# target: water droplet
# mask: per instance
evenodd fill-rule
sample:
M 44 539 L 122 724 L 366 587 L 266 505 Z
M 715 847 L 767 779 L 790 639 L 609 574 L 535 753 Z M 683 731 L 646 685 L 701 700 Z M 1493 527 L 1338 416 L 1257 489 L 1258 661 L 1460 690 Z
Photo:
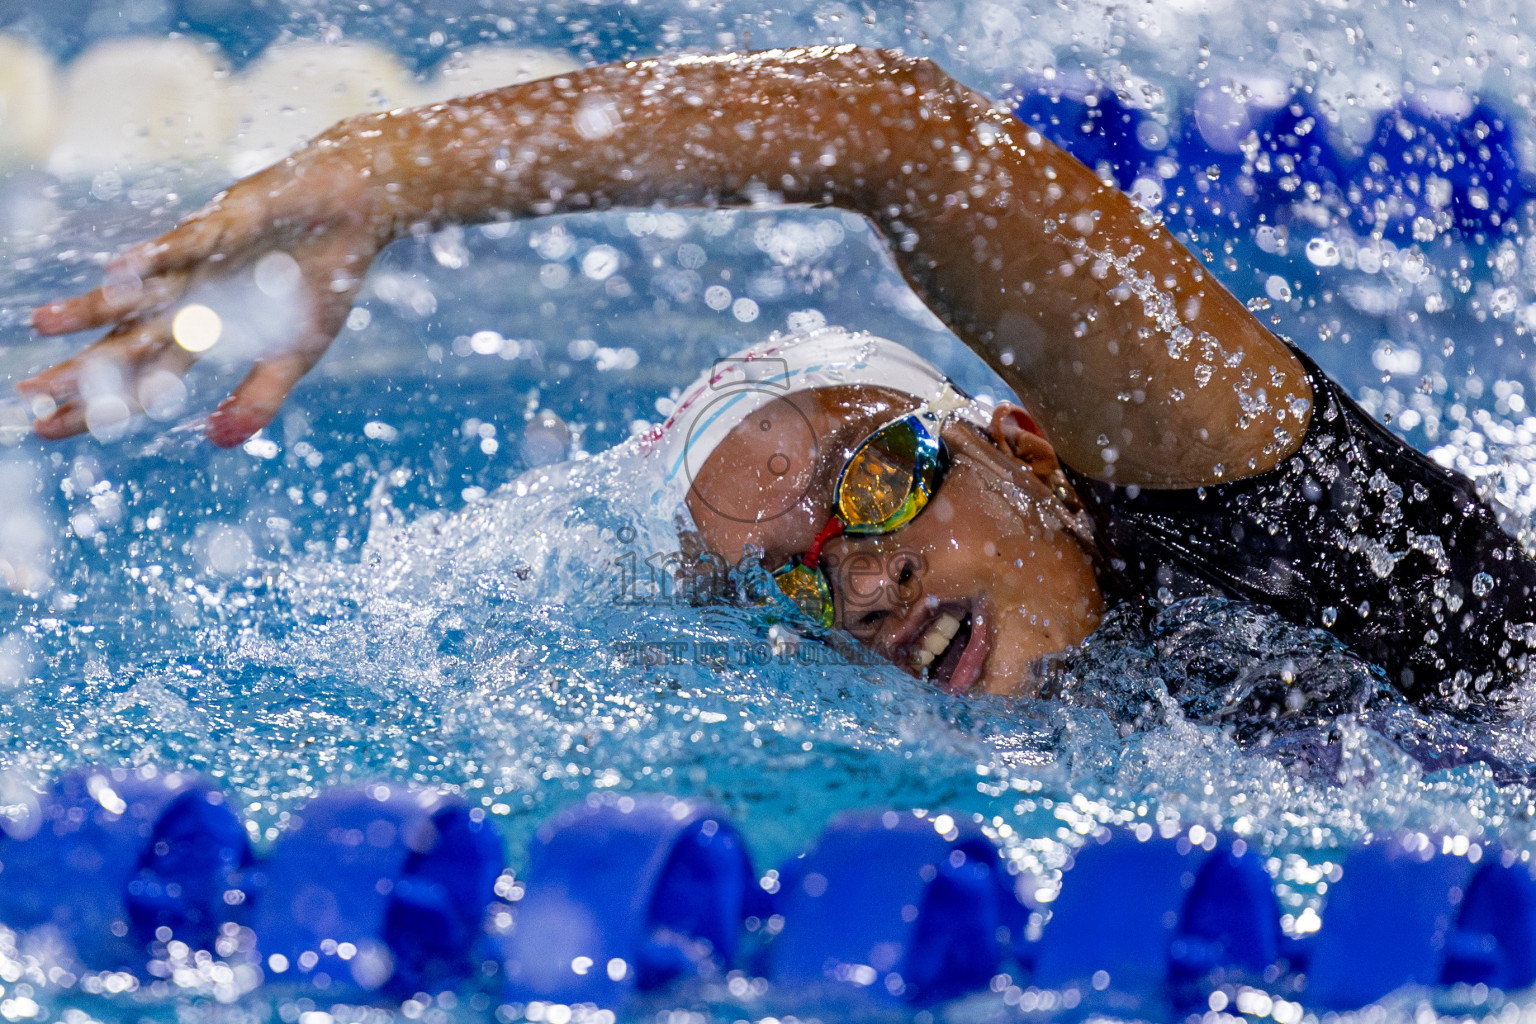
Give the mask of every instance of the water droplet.
M 810 309 L 792 312 L 787 317 L 787 328 L 792 332 L 814 331 L 826 326 L 826 317 L 822 312 L 816 309 Z
M 141 407 L 150 418 L 159 421 L 166 421 L 174 419 L 181 414 L 186 405 L 187 389 L 180 377 L 168 370 L 154 370 L 138 382 L 137 395 Z
M 262 257 L 256 264 L 254 270 L 254 279 L 259 290 L 268 297 L 276 299 L 285 299 L 297 291 L 302 282 L 302 272 L 296 260 L 286 252 L 274 251 Z
M 207 306 L 192 304 L 182 308 L 172 321 L 172 334 L 177 344 L 188 352 L 199 353 L 205 352 L 218 342 L 223 331 L 222 319 L 216 312 Z
M 1193 332 L 1186 326 L 1180 325 L 1171 332 L 1168 342 L 1168 351 L 1170 356 L 1174 358 L 1181 358 L 1188 349 L 1194 337 Z
M 1340 261 L 1341 257 L 1338 247 L 1332 240 L 1321 237 L 1310 240 L 1306 247 L 1306 256 L 1311 263 L 1320 267 L 1329 267 L 1337 265 Z
M 201 538 L 203 568 L 207 571 L 220 576 L 231 577 L 243 572 L 249 567 L 254 555 L 254 546 L 249 535 L 239 526 L 216 525 L 207 529 Z
M 115 394 L 105 394 L 90 399 L 86 407 L 86 425 L 88 430 L 98 441 L 107 442 L 114 441 L 120 438 L 126 433 L 131 422 L 132 413 L 130 408 L 123 398 Z
M 551 410 L 543 410 L 525 426 L 522 447 L 523 460 L 530 466 L 543 466 L 563 460 L 566 456 L 571 440 L 570 430 L 561 418 Z
M 581 261 L 582 274 L 590 279 L 598 281 L 605 280 L 618 270 L 621 260 L 619 252 L 610 245 L 597 245 L 584 254 Z

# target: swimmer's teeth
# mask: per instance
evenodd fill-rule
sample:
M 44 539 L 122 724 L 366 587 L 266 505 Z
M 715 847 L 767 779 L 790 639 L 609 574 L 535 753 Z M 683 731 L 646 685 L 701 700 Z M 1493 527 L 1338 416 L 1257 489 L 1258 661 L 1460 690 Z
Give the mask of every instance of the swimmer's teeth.
M 944 614 L 939 617 L 929 628 L 913 655 L 913 665 L 920 670 L 928 668 L 937 658 L 945 653 L 954 637 L 961 629 L 961 621 L 952 615 Z

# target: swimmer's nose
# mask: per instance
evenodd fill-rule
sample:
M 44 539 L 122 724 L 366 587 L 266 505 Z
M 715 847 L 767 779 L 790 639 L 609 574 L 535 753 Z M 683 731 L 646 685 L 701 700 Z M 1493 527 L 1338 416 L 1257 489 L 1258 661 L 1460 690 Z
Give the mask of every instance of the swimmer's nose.
M 839 626 L 864 641 L 877 644 L 892 635 L 909 610 L 922 599 L 923 559 L 919 553 L 908 551 L 887 552 L 855 549 L 843 553 L 832 568 L 832 580 Z

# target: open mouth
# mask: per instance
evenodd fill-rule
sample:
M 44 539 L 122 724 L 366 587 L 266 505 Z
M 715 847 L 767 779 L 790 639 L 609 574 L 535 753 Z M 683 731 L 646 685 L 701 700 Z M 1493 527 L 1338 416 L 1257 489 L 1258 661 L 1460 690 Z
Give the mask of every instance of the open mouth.
M 964 692 L 972 688 L 979 679 L 987 645 L 984 638 L 979 636 L 978 621 L 968 609 L 945 609 L 932 619 L 911 642 L 910 664 L 916 673 L 951 692 Z

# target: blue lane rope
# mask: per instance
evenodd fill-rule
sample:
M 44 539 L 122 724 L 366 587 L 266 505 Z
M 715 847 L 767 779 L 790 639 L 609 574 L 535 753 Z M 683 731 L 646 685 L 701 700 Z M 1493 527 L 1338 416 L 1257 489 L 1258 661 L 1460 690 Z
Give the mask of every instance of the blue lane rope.
M 539 831 L 529 848 L 528 886 L 505 946 L 507 999 L 614 1005 L 634 992 L 652 991 L 685 978 L 719 976 L 734 961 L 755 881 L 749 857 L 736 829 L 721 814 L 700 805 L 668 799 L 608 796 L 562 811 Z
M 147 778 L 124 771 L 86 770 L 65 775 L 26 816 L 9 821 L 0 840 L 0 921 L 15 929 L 55 927 L 70 940 L 81 960 L 102 971 L 143 965 L 145 948 L 165 928 L 199 948 L 211 948 L 219 925 L 231 919 L 237 906 L 224 895 L 238 887 L 240 871 L 249 863 L 250 850 L 243 827 L 214 787 L 194 777 L 171 774 Z
M 1321 208 L 1360 235 L 1376 234 L 1403 246 L 1443 239 L 1484 246 L 1517 229 L 1519 212 L 1532 195 L 1522 182 L 1513 119 L 1488 102 L 1473 102 L 1462 117 L 1405 102 L 1382 113 L 1363 145 L 1337 145 L 1329 122 L 1306 92 L 1292 92 L 1276 107 L 1247 107 L 1245 133 L 1224 124 L 1203 125 L 1197 110 L 1174 111 L 1168 124 L 1092 82 L 1055 80 L 1028 90 L 1014 112 L 1057 144 L 1128 192 L 1139 178 L 1159 182 L 1163 193 L 1160 205 L 1172 227 L 1186 229 L 1207 241 L 1262 224 L 1284 224 L 1298 218 L 1315 228 L 1314 212 Z
M 485 913 L 505 863 L 503 847 L 482 811 L 434 793 L 409 791 L 379 783 L 361 787 L 331 789 L 299 810 L 288 832 L 274 845 L 271 855 L 247 875 L 245 889 L 253 909 L 249 919 L 268 978 L 306 984 L 321 976 L 334 996 L 351 989 L 400 995 L 457 986 L 476 974 L 479 962 L 492 955 L 484 928 Z
M 1019 901 L 998 848 L 972 823 L 941 815 L 920 817 L 888 811 L 844 815 L 828 826 L 812 850 L 781 867 L 773 907 L 784 923 L 766 955 L 766 974 L 786 985 L 813 985 L 832 981 L 869 990 L 876 998 L 926 1004 L 983 989 L 1023 943 L 1030 909 Z
M 549 819 L 530 844 L 526 878 L 511 880 L 500 840 L 483 812 L 451 796 L 378 784 L 333 788 L 296 810 L 266 858 L 253 859 L 244 826 L 212 783 L 192 776 L 89 770 L 68 774 L 0 834 L 0 921 L 17 930 L 46 928 L 88 969 L 147 973 L 173 942 L 208 950 L 230 927 L 251 929 L 255 951 L 241 954 L 273 984 L 355 1001 L 441 991 L 497 976 L 506 1002 L 586 1003 L 615 1009 L 679 986 L 717 982 L 737 968 L 768 979 L 779 992 L 923 1007 L 986 989 L 1001 979 L 1059 992 L 1077 1017 L 1098 1013 L 1156 1018 L 1202 1012 L 1251 989 L 1318 1010 L 1355 1010 L 1405 986 L 1485 985 L 1509 991 L 1536 984 L 1536 877 L 1515 853 L 1458 839 L 1405 835 L 1352 850 L 1327 891 L 1320 930 L 1302 939 L 1287 937 L 1265 859 L 1240 837 L 1101 829 L 1073 853 L 1054 901 L 1037 906 L 999 850 L 972 820 L 937 812 L 862 811 L 837 818 L 805 853 L 758 877 L 741 834 L 718 809 L 661 796 L 595 795 Z

